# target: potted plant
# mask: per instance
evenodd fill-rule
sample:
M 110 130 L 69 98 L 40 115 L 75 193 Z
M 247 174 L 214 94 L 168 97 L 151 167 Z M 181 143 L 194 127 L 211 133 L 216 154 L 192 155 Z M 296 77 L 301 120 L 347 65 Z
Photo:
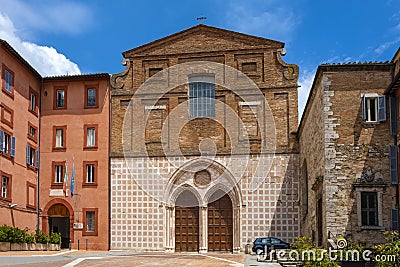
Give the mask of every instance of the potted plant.
M 47 244 L 49 243 L 49 239 L 48 235 L 41 230 L 39 229 L 37 229 L 35 234 L 36 246 L 39 246 L 37 247 L 41 249 L 39 250 L 48 250 L 48 248 Z
M 0 251 L 9 251 L 10 249 L 10 241 L 9 243 L 7 232 L 9 231 L 7 230 L 8 226 L 6 225 L 2 225 L 4 226 L 0 226 Z
M 27 230 L 28 229 L 23 230 L 18 228 L 14 228 L 12 226 L 9 232 L 9 239 L 11 243 L 11 250 L 18 250 L 16 251 L 23 250 L 28 250 L 28 246 L 26 242 Z
M 50 248 L 49 250 L 60 250 L 61 239 L 61 235 L 62 234 L 53 232 L 50 236 L 49 238 Z

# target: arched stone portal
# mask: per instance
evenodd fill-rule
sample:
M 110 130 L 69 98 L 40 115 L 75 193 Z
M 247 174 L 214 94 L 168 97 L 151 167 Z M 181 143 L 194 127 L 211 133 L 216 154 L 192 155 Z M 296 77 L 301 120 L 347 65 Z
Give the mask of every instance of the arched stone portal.
M 197 248 L 199 252 L 204 253 L 210 250 L 215 251 L 232 251 L 235 253 L 240 253 L 240 212 L 242 204 L 241 192 L 238 183 L 234 177 L 224 166 L 217 162 L 207 159 L 202 158 L 190 161 L 179 168 L 170 179 L 167 186 L 164 194 L 165 208 L 165 247 L 167 251 L 185 251 L 194 247 L 193 238 L 189 237 L 189 232 L 181 232 L 188 231 L 193 227 L 195 217 L 192 213 L 198 211 L 198 244 Z M 219 231 L 220 227 L 224 227 L 224 233 L 220 236 L 219 241 L 214 240 L 210 242 L 210 235 Z M 192 199 L 189 202 L 181 203 L 185 199 Z M 184 242 L 193 242 L 190 244 L 184 244 Z M 224 225 L 218 224 L 223 220 Z

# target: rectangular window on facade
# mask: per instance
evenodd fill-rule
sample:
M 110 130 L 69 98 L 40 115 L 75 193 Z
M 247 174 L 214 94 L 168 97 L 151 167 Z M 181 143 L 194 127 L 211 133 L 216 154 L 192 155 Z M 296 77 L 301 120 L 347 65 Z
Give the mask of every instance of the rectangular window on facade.
M 12 97 L 14 96 L 14 72 L 12 71 L 3 64 L 2 67 L 3 72 L 2 73 L 2 90 L 8 95 Z
M 53 171 L 52 170 L 53 174 L 52 185 L 62 185 L 64 179 L 65 171 L 65 163 L 64 161 L 62 162 L 54 162 L 52 163 Z
M 27 136 L 28 138 L 36 143 L 38 139 L 38 128 L 32 124 L 33 123 L 28 122 L 28 132 Z
M 189 115 L 191 118 L 206 117 L 215 117 L 215 80 L 213 76 L 189 76 Z
M 30 87 L 29 90 L 29 111 L 36 115 L 37 115 L 38 111 L 38 93 Z
M 364 95 L 363 98 L 363 120 L 367 122 L 381 122 L 386 120 L 386 103 L 385 96 L 374 96 Z
M 362 226 L 378 226 L 378 199 L 377 192 L 361 192 L 361 216 Z
M 28 167 L 36 167 L 34 168 L 38 169 L 38 165 L 36 149 L 31 146 L 28 144 L 26 147 L 26 162 Z
M 8 174 L 3 172 L 0 172 L 1 176 L 1 194 L 0 199 L 8 201 L 11 201 L 11 181 L 12 183 L 11 175 Z
M 83 176 L 85 180 L 84 181 L 83 186 L 97 186 L 97 172 L 98 162 L 96 161 L 84 161 L 83 164 L 83 172 L 84 170 Z
M 54 90 L 54 103 L 53 108 L 56 109 L 63 109 L 67 108 L 67 88 L 65 87 L 55 87 Z
M 94 141 L 96 141 L 95 134 L 95 128 L 88 128 L 87 131 L 87 145 L 88 147 L 92 147 L 95 146 L 96 142 Z
M 89 183 L 94 183 L 95 181 L 95 165 L 93 164 L 87 164 L 86 167 L 86 182 Z
M 83 236 L 94 235 L 92 236 L 97 236 L 98 234 L 98 208 L 84 208 L 82 209 L 83 215 L 83 224 L 84 222 Z
M 97 140 L 98 138 L 98 125 L 92 124 L 90 125 L 84 125 L 84 148 L 86 149 L 90 149 L 97 148 L 98 144 Z
M 16 140 L 15 138 L 11 133 L 4 130 L 0 130 L 0 151 L 2 154 L 3 155 L 7 157 L 15 157 L 15 153 L 16 147 L 15 149 L 16 144 Z
M 61 149 L 65 149 L 66 147 L 66 133 L 67 127 L 65 126 L 53 126 L 53 149 L 59 150 Z
M 98 106 L 98 87 L 96 86 L 86 86 L 85 95 L 85 108 L 97 108 Z
M 11 128 L 13 128 L 13 117 L 14 113 L 12 109 L 3 103 L 1 105 L 1 122 L 10 127 Z

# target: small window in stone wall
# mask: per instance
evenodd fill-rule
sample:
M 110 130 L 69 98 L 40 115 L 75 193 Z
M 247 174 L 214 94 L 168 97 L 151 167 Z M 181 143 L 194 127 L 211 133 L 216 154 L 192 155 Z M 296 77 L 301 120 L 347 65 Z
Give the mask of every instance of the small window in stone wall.
M 366 94 L 362 97 L 363 119 L 364 121 L 369 122 L 381 122 L 386 120 L 386 101 L 385 96 L 380 96 L 373 94 Z
M 159 72 L 163 70 L 163 68 L 149 68 L 149 77 L 151 77 L 158 73 Z
M 256 62 L 245 62 L 243 63 L 242 64 L 242 72 L 246 74 L 251 73 L 253 73 L 257 71 L 257 66 Z

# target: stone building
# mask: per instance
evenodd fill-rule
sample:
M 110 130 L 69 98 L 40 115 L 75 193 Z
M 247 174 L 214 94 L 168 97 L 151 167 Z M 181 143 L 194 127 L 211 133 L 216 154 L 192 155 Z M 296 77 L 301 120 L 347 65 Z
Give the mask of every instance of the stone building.
M 46 232 L 59 232 L 62 236 L 62 247 L 69 247 L 69 240 L 72 248 L 83 248 L 103 250 L 109 250 L 108 233 L 109 229 L 108 214 L 108 200 L 109 186 L 108 182 L 109 168 L 108 162 L 109 144 L 109 73 L 47 77 L 43 78 L 43 84 L 41 96 L 41 129 L 44 134 L 40 136 L 41 161 L 40 172 L 40 201 L 42 224 L 42 229 Z M 70 182 L 74 176 L 74 183 Z
M 389 98 L 390 104 L 390 134 L 393 139 L 393 143 L 391 147 L 390 154 L 390 164 L 391 184 L 397 186 L 397 196 L 396 207 L 392 211 L 392 228 L 398 230 L 400 229 L 399 222 L 400 222 L 399 217 L 400 192 L 399 181 L 399 159 L 400 159 L 399 155 L 400 151 L 399 147 L 400 133 L 400 93 L 399 89 L 400 85 L 400 47 L 396 53 L 392 60 L 393 65 L 394 64 L 392 72 L 392 79 L 385 93 Z
M 327 245 L 327 240 L 338 236 L 342 236 L 368 245 L 384 241 L 383 231 L 391 229 L 394 220 L 391 210 L 397 208 L 396 193 L 397 187 L 391 184 L 389 161 L 389 148 L 394 142 L 389 133 L 389 100 L 384 93 L 392 77 L 393 63 L 379 63 L 322 65 L 318 67 L 312 87 L 299 128 L 298 135 L 300 154 L 300 185 L 301 234 L 309 236 L 319 245 Z
M 21 228 L 27 227 L 33 231 L 37 227 L 39 218 L 38 217 L 37 192 L 38 188 L 38 169 L 39 123 L 40 111 L 39 107 L 40 95 L 40 86 L 41 77 L 39 73 L 26 61 L 5 41 L 0 39 L 0 71 L 1 75 L 0 108 L 0 179 L 1 185 L 0 198 L 0 225 L 5 224 Z
M 298 121 L 297 100 L 298 66 L 282 62 L 281 56 L 285 54 L 284 43 L 203 25 L 199 25 L 122 53 L 126 67 L 122 73 L 113 75 L 111 79 L 111 138 L 110 169 L 111 249 L 182 251 L 227 251 L 240 252 L 247 242 L 259 236 L 275 236 L 289 242 L 299 235 L 298 180 L 298 152 L 295 133 Z

